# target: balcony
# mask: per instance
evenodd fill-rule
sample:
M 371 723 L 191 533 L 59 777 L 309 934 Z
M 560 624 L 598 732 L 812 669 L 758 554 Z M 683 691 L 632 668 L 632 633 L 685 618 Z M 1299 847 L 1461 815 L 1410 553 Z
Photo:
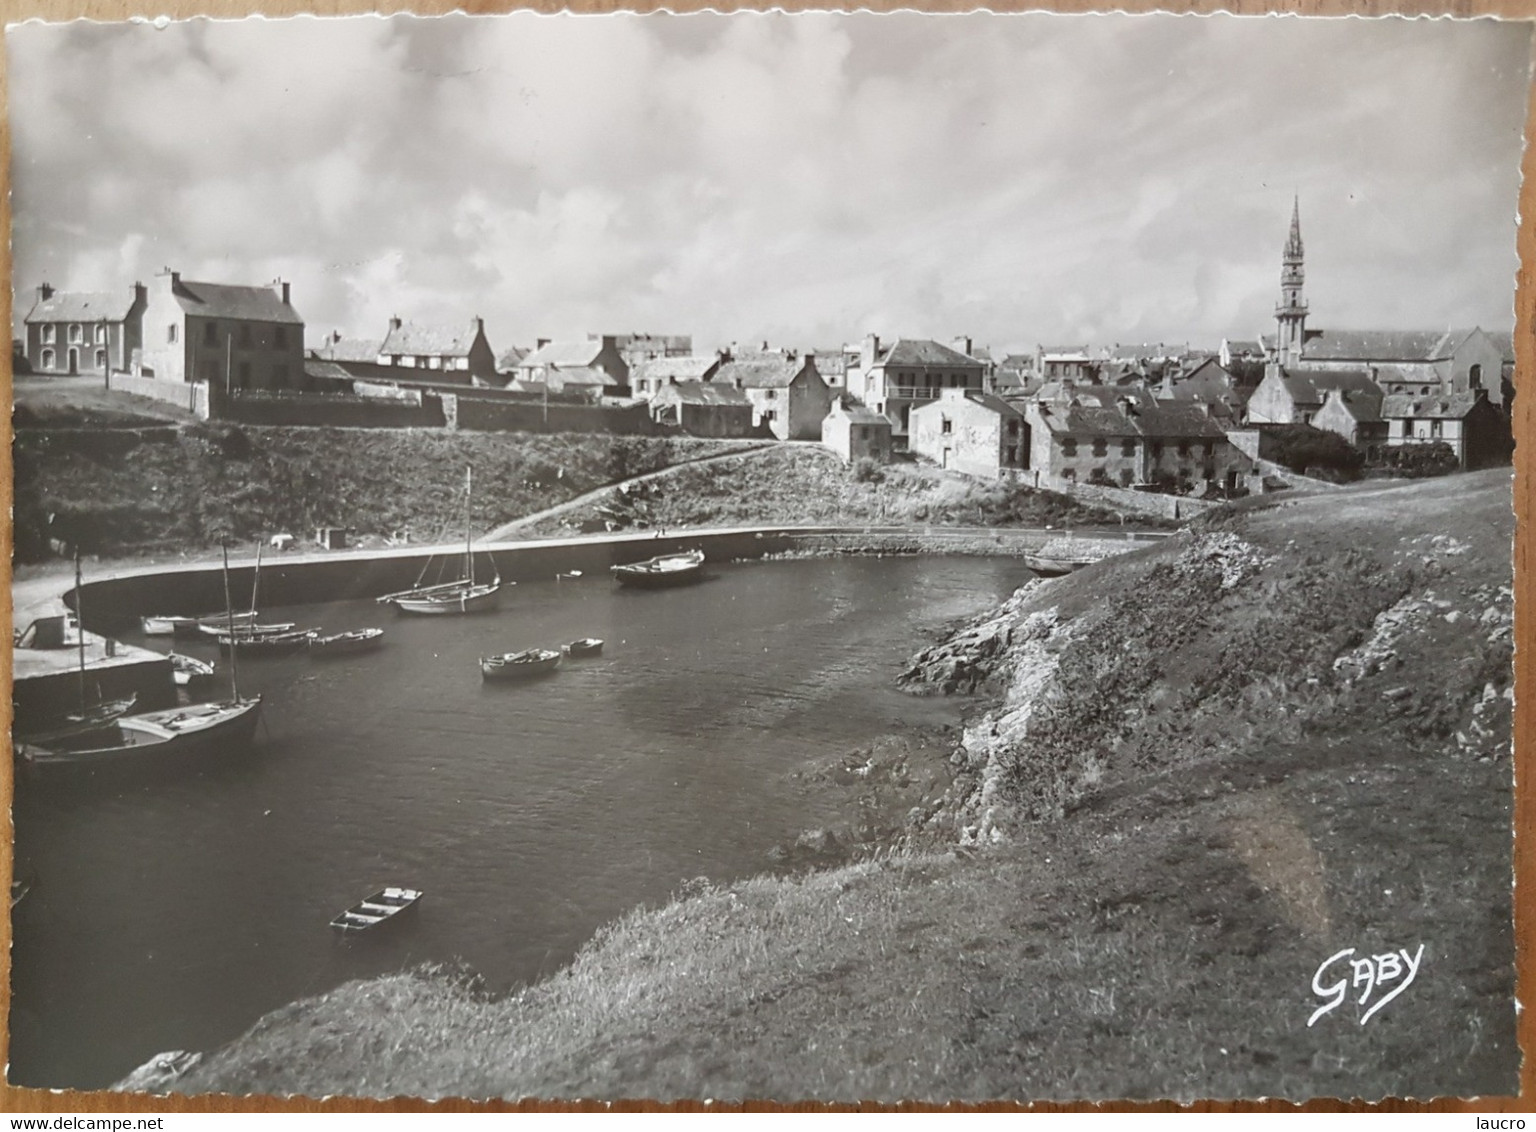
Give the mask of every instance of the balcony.
M 937 399 L 942 391 L 939 387 L 916 385 L 893 384 L 887 387 L 886 400 L 927 401 Z

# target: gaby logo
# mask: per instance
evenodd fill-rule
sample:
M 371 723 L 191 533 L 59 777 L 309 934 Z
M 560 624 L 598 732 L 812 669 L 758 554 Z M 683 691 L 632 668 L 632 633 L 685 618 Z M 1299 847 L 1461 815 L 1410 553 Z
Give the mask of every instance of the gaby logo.
M 1354 958 L 1357 948 L 1345 949 L 1328 958 L 1317 968 L 1312 981 L 1312 992 L 1326 1001 L 1312 1013 L 1307 1023 L 1309 1027 L 1342 1004 L 1354 987 L 1363 987 L 1356 1004 L 1363 1006 L 1375 994 L 1389 985 L 1359 1018 L 1362 1026 L 1379 1010 L 1407 989 L 1415 979 L 1423 957 L 1424 947 L 1422 942 L 1411 956 L 1406 948 L 1385 953 Z

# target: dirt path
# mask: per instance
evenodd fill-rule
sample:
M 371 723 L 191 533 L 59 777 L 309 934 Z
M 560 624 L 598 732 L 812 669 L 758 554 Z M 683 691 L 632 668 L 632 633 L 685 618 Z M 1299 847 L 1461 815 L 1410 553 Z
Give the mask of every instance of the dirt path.
M 545 520 L 574 511 L 602 497 L 621 486 L 659 479 L 670 475 L 679 469 L 754 457 L 779 447 L 789 446 L 790 442 L 766 442 L 747 449 L 680 462 L 654 472 L 647 473 L 601 486 L 559 504 L 509 522 L 479 537 L 476 541 L 482 543 L 504 540 L 516 536 L 519 532 Z

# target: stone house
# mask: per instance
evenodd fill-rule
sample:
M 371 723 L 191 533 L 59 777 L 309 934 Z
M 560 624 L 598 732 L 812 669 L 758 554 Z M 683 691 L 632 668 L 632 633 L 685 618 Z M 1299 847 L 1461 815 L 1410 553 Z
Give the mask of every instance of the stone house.
M 47 282 L 37 288 L 37 299 L 24 319 L 23 352 L 32 372 L 40 374 L 92 374 L 104 376 L 110 371 L 127 372 L 134 352 L 142 346 L 142 320 L 147 298 L 145 285 L 138 283 L 120 292 L 57 292 Z
M 167 271 L 156 275 L 148 291 L 143 317 L 143 340 L 136 373 L 175 383 L 207 382 L 235 390 L 303 389 L 305 382 L 304 321 L 291 305 L 289 283 L 280 281 L 270 286 L 246 286 L 182 280 L 179 272 Z
M 813 357 L 773 353 L 738 357 L 723 362 L 710 382 L 742 390 L 754 406 L 753 426 L 764 425 L 780 440 L 820 440 L 821 424 L 831 406 L 831 393 L 819 374 Z
M 1316 428 L 1335 433 L 1360 450 L 1370 459 L 1375 460 L 1388 436 L 1388 425 L 1381 415 L 1384 394 L 1378 389 L 1373 391 L 1332 388 L 1327 392 L 1323 405 L 1313 416 L 1310 423 Z
M 599 369 L 613 379 L 607 395 L 623 398 L 630 396 L 630 368 L 617 344 L 617 336 L 605 335 L 581 340 L 559 340 L 539 339 L 533 352 L 524 357 L 513 369 L 514 378 L 527 389 L 555 383 L 549 380 L 556 371 L 563 369 Z
M 1098 369 L 1087 345 L 1038 345 L 1035 357 L 1035 373 L 1038 379 L 1046 382 L 1065 381 L 1092 381 Z
M 1098 394 L 1083 390 L 1066 400 L 1026 402 L 1025 410 L 1033 432 L 1030 467 L 1038 482 L 1053 480 L 1127 487 L 1143 484 L 1179 485 L 1189 490 L 1204 483 L 1232 490 L 1251 467 L 1251 461 L 1231 443 L 1222 427 L 1211 416 L 1208 407 L 1198 402 L 1158 401 L 1144 392 L 1107 390 Z
M 988 366 L 965 353 L 932 340 L 920 339 L 899 339 L 884 345 L 877 336 L 869 335 L 860 345 L 857 363 L 848 369 L 847 390 L 867 407 L 886 416 L 892 422 L 893 436 L 899 443 L 908 437 L 910 412 L 916 407 L 936 399 L 944 389 L 957 388 L 983 392 Z
M 890 421 L 886 416 L 862 406 L 846 404 L 842 399 L 837 398 L 822 423 L 821 441 L 841 458 L 845 464 L 851 465 L 862 459 L 869 459 L 878 464 L 889 463 L 892 451 L 892 433 Z
M 1023 411 L 994 395 L 961 388 L 944 389 L 938 399 L 912 409 L 909 449 L 944 468 L 987 479 L 1008 478 L 1029 469 L 1031 458 L 1031 429 Z
M 1448 394 L 1484 390 L 1495 407 L 1506 400 L 1503 386 L 1504 352 L 1498 342 L 1479 327 L 1441 331 L 1390 331 L 1306 330 L 1302 342 L 1302 362 L 1308 369 L 1355 370 L 1374 366 L 1385 393 Z
M 722 362 L 718 355 L 691 355 L 665 356 L 644 360 L 632 366 L 630 372 L 630 383 L 633 397 L 643 400 L 650 400 L 666 385 L 684 382 L 707 382 L 713 377 Z
M 375 362 L 386 372 L 401 380 L 468 385 L 496 386 L 501 384 L 497 369 L 496 356 L 485 335 L 483 319 L 476 316 L 460 327 L 411 323 L 396 317 L 391 319 L 386 337 L 376 349 Z
M 728 384 L 690 380 L 666 383 L 648 400 L 652 418 L 659 423 L 673 425 L 694 436 L 713 437 L 742 437 L 754 434 L 755 406 L 745 392 Z
M 1247 421 L 1251 424 L 1311 424 L 1332 390 L 1364 397 L 1380 397 L 1383 391 L 1374 381 L 1372 371 L 1367 368 L 1341 369 L 1320 369 L 1309 366 L 1286 368 L 1272 362 L 1266 369 L 1265 376 L 1248 400 L 1246 408 Z
M 1388 448 L 1419 444 L 1443 443 L 1454 452 L 1462 470 L 1502 463 L 1508 456 L 1510 440 L 1509 430 L 1501 412 L 1490 400 L 1485 389 L 1424 398 L 1406 394 L 1389 394 L 1383 399 L 1380 412 L 1388 427 L 1385 443 Z

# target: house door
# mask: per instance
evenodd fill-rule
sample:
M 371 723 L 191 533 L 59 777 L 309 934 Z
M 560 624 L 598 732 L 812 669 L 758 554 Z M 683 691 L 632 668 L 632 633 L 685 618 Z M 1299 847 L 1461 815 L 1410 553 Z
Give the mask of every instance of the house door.
M 941 468 L 946 469 L 950 468 L 952 453 L 952 448 L 946 447 L 941 450 Z
M 75 376 L 79 371 L 79 349 L 71 347 L 68 351 L 68 373 Z

